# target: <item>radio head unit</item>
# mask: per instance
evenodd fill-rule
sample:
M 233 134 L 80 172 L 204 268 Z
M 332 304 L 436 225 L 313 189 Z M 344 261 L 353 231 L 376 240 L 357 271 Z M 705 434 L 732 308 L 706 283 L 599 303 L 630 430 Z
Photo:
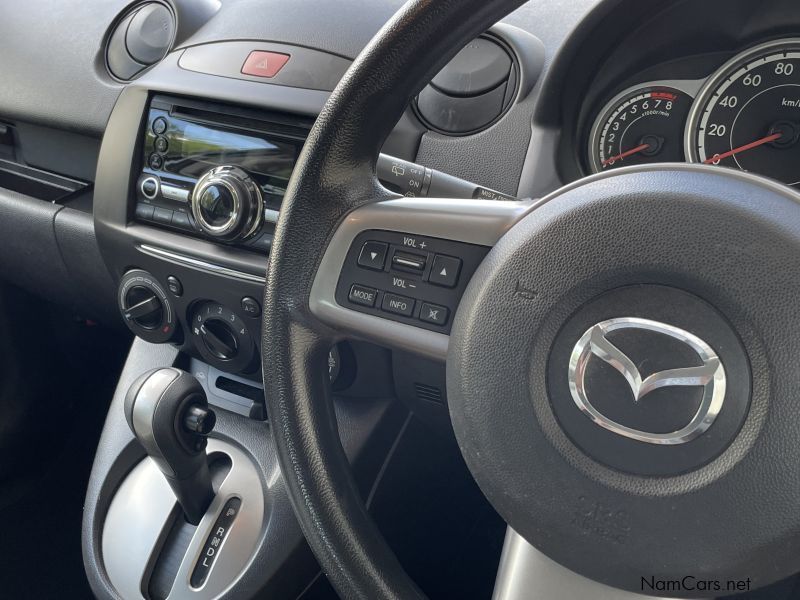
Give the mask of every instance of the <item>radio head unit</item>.
M 311 119 L 156 95 L 150 104 L 142 138 L 141 171 L 136 184 L 136 220 L 180 230 L 186 233 L 262 252 L 269 249 L 281 202 L 298 156 L 312 124 Z

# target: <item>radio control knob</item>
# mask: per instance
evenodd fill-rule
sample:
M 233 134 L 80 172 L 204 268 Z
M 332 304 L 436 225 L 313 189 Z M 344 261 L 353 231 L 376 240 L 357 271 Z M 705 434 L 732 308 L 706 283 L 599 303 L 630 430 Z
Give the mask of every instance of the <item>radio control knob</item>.
M 191 198 L 192 215 L 197 226 L 202 232 L 218 240 L 227 242 L 242 241 L 256 234 L 262 225 L 264 208 L 261 192 L 254 180 L 241 168 L 230 166 L 221 166 L 210 170 L 198 180 Z

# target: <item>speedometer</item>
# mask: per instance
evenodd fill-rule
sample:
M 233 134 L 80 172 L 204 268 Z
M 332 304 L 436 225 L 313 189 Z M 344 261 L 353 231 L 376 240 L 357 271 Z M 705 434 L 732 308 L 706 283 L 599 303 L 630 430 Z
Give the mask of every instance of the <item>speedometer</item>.
M 724 65 L 705 85 L 697 99 L 691 113 L 687 130 L 687 154 L 691 161 L 734 168 L 763 175 L 793 186 L 800 185 L 800 57 L 800 39 L 787 39 L 760 45 L 741 54 Z

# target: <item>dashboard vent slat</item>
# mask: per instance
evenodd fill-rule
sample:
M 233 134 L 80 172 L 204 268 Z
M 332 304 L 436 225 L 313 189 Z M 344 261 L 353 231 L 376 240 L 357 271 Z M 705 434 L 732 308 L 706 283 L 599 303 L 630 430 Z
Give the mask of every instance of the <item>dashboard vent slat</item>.
M 442 392 L 438 387 L 416 382 L 414 385 L 417 398 L 420 400 L 441 404 L 445 403 Z

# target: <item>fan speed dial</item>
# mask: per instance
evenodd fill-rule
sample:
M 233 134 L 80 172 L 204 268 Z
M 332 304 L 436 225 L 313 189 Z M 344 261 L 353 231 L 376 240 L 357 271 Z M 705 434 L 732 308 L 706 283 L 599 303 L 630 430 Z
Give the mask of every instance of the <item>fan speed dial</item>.
M 253 366 L 256 350 L 253 338 L 245 322 L 232 310 L 218 303 L 209 301 L 200 303 L 194 310 L 192 317 L 191 333 L 198 351 L 208 363 L 228 372 L 248 372 Z

